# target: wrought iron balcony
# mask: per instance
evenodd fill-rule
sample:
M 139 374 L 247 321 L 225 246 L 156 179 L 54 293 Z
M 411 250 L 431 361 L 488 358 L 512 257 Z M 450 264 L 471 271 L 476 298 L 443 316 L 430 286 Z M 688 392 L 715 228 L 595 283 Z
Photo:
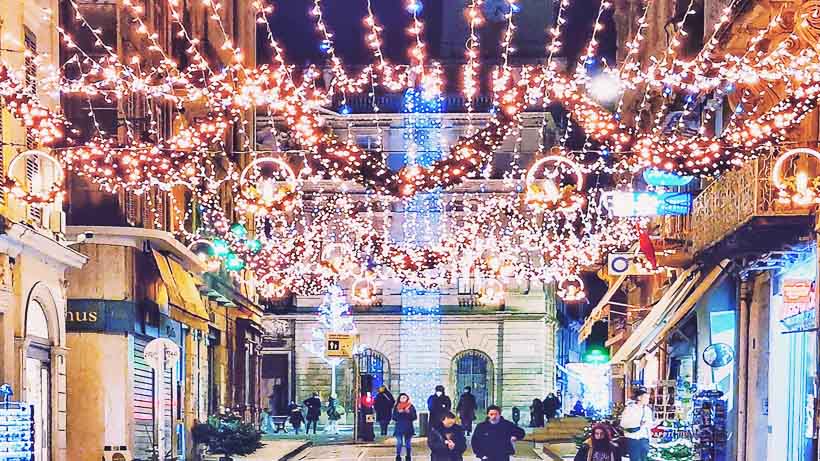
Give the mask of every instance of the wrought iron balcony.
M 691 218 L 691 253 L 696 256 L 709 252 L 721 251 L 717 247 L 724 243 L 728 243 L 727 249 L 739 249 L 758 250 L 757 246 L 765 246 L 777 243 L 763 236 L 765 233 L 788 232 L 795 234 L 794 228 L 783 225 L 790 221 L 803 222 L 810 215 L 811 209 L 783 205 L 777 201 L 777 192 L 771 182 L 772 169 L 777 155 L 769 154 L 748 162 L 739 169 L 727 173 L 707 186 L 694 200 Z M 740 231 L 750 232 L 747 239 L 740 235 Z M 742 241 L 755 246 L 754 248 L 741 246 Z

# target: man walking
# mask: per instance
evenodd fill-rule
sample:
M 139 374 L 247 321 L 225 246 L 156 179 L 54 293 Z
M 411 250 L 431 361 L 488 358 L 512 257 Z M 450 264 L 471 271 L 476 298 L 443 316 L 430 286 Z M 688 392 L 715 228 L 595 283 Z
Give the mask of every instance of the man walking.
M 313 427 L 313 433 L 316 434 L 318 421 L 321 413 L 321 401 L 317 392 L 314 392 L 311 397 L 303 401 L 303 403 L 307 409 L 306 419 L 307 423 L 306 430 L 306 434 L 309 434 L 311 426 Z
M 472 435 L 473 422 L 475 418 L 476 402 L 475 396 L 471 392 L 471 386 L 466 386 L 460 398 L 457 407 L 457 411 L 461 420 L 461 424 L 467 435 Z
M 628 402 L 621 416 L 620 424 L 624 431 L 624 437 L 626 444 L 626 450 L 629 456 L 630 461 L 647 461 L 650 447 L 650 431 L 655 426 L 653 409 L 649 406 L 650 395 L 646 388 L 638 388 L 634 394 L 634 400 Z
M 452 403 L 450 397 L 445 394 L 445 390 L 443 385 L 436 385 L 434 394 L 429 396 L 427 402 L 429 413 L 429 427 L 438 426 L 441 422 L 443 415 L 450 411 L 452 407 Z
M 473 451 L 479 459 L 489 461 L 509 461 L 511 456 L 515 454 L 515 442 L 524 438 L 525 434 L 524 430 L 509 421 L 505 420 L 501 415 L 501 409 L 497 406 L 493 405 L 487 408 L 487 420 L 479 424 L 474 431 L 471 441 Z

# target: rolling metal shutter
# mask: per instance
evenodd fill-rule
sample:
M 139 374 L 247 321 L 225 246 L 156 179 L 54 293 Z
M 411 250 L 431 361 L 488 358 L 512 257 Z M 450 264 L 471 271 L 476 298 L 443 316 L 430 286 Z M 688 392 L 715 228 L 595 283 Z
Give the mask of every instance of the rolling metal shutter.
M 138 335 L 134 335 L 132 357 L 133 365 L 133 400 L 134 432 L 132 453 L 135 458 L 151 458 L 155 436 L 154 411 L 153 404 L 155 396 L 154 379 L 154 370 L 146 362 L 144 356 L 145 347 L 154 338 Z M 172 420 L 171 389 L 171 370 L 166 370 L 163 379 L 161 402 L 161 406 L 164 419 L 164 441 L 160 458 L 171 451 L 173 425 Z

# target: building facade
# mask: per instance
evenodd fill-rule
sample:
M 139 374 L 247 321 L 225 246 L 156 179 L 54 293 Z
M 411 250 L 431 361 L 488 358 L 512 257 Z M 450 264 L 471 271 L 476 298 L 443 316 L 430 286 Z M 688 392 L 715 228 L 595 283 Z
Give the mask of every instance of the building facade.
M 67 271 L 82 268 L 87 258 L 71 247 L 64 234 L 65 218 L 61 204 L 45 205 L 30 205 L 4 192 L 0 197 L 0 340 L 0 383 L 10 384 L 14 392 L 12 399 L 33 405 L 35 426 L 34 453 L 37 459 L 60 461 L 71 459 L 67 454 L 67 396 L 66 369 L 71 359 L 66 336 Z M 19 79 L 26 83 L 25 92 L 39 97 L 43 104 L 53 109 L 60 103 L 39 84 L 59 63 L 59 38 L 56 30 L 58 1 L 41 0 L 32 2 L 14 1 L 5 3 L 0 14 L 0 59 L 12 68 L 20 71 Z M 12 178 L 26 190 L 40 192 L 57 177 L 57 166 L 46 158 L 47 151 L 31 133 L 18 123 L 4 107 L 0 106 L 0 176 Z

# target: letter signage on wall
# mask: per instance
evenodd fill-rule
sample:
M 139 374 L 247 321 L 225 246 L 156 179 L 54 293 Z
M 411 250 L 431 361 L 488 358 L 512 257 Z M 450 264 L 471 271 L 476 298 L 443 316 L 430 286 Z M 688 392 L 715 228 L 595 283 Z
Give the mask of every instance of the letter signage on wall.
M 124 332 L 133 331 L 135 320 L 135 303 L 127 301 L 90 300 L 69 300 L 66 316 L 66 330 L 78 332 L 84 331 L 107 332 Z
M 814 309 L 814 281 L 807 279 L 784 279 L 782 283 L 782 309 L 780 317 L 781 320 L 789 318 Z

